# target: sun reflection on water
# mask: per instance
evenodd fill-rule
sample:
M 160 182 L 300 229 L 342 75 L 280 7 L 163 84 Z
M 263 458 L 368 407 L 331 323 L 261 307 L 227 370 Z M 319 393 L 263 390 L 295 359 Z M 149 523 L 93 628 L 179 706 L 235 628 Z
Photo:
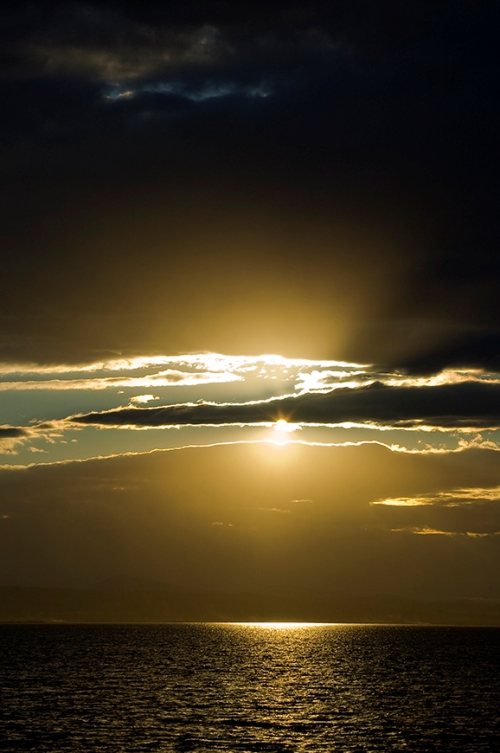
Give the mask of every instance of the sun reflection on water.
M 241 622 L 229 623 L 236 626 L 258 628 L 272 630 L 293 630 L 302 628 L 321 627 L 336 624 L 336 623 L 305 622 L 277 622 L 268 621 L 264 622 Z

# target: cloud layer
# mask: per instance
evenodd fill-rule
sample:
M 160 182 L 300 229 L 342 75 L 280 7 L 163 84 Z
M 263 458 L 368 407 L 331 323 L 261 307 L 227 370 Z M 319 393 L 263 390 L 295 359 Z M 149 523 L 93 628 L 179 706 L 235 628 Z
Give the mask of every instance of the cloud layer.
M 298 594 L 382 594 L 431 598 L 500 597 L 499 556 L 500 506 L 490 493 L 500 484 L 498 453 L 471 449 L 459 455 L 405 455 L 374 445 L 335 447 L 231 445 L 63 464 L 0 471 L 0 581 L 34 586 L 48 584 L 85 586 L 122 573 L 183 588 L 212 588 L 231 591 L 281 589 Z M 485 490 L 484 499 L 454 507 L 438 505 L 399 507 L 369 504 L 376 499 L 457 494 L 458 502 L 466 489 Z
M 250 404 L 206 404 L 198 405 L 188 404 L 149 408 L 131 408 L 72 417 L 72 421 L 79 424 L 87 424 L 139 426 L 153 426 L 215 424 L 248 424 L 262 422 L 271 422 L 284 419 L 293 423 L 323 423 L 327 424 L 358 421 L 408 425 L 421 423 L 426 425 L 449 428 L 469 427 L 476 428 L 498 428 L 500 421 L 500 386 L 496 384 L 464 383 L 430 387 L 391 387 L 375 382 L 368 386 L 355 389 L 339 389 L 329 393 L 309 394 Z
M 447 369 L 437 374 L 414 374 L 348 362 L 289 359 L 277 355 L 239 356 L 206 353 L 180 356 L 147 356 L 48 366 L 4 364 L 0 372 L 0 403 L 5 422 L 1 447 L 9 463 L 32 464 L 36 458 L 43 463 L 121 453 L 230 442 L 295 442 L 332 445 L 351 443 L 378 442 L 404 452 L 452 452 L 474 446 L 500 448 L 499 374 L 478 369 Z

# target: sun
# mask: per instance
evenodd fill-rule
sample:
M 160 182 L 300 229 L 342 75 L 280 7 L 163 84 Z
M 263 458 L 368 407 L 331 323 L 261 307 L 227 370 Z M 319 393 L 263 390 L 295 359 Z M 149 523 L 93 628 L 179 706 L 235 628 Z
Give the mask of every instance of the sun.
M 272 423 L 272 427 L 275 433 L 275 439 L 271 440 L 274 444 L 283 445 L 288 444 L 292 441 L 289 435 L 294 432 L 302 428 L 300 424 L 290 423 L 285 419 L 281 418 Z
M 280 419 L 275 422 L 273 427 L 276 432 L 285 433 L 290 433 L 296 431 L 296 426 L 288 423 L 285 419 Z

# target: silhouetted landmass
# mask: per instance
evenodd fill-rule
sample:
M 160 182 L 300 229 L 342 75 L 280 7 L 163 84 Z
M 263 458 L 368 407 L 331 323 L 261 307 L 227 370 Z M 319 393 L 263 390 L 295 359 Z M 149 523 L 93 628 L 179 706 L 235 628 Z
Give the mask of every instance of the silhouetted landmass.
M 293 596 L 286 594 L 252 593 L 229 593 L 194 591 L 161 590 L 161 586 L 134 590 L 115 589 L 109 583 L 107 588 L 82 589 L 27 587 L 0 587 L 0 622 L 138 623 L 230 621 L 304 621 L 311 622 L 436 624 L 500 626 L 500 600 L 480 600 L 428 601 L 381 596 L 359 597 L 340 595 L 319 595 Z

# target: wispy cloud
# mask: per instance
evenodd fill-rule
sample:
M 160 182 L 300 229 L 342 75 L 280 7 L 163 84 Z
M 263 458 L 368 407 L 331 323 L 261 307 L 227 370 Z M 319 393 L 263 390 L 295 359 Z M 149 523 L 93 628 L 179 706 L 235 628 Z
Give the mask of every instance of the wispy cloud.
M 39 68 L 50 73 L 75 73 L 86 75 L 100 81 L 131 81 L 177 70 L 184 67 L 213 65 L 231 55 L 232 46 L 221 29 L 214 25 L 204 24 L 189 28 L 171 28 L 137 23 L 107 9 L 73 6 L 73 11 L 66 9 L 65 19 L 54 17 L 44 30 L 39 30 L 37 36 L 25 41 L 20 50 Z
M 214 383 L 221 383 L 242 380 L 240 376 L 227 372 L 220 372 L 188 373 L 170 369 L 139 377 L 97 377 L 90 379 L 53 379 L 0 382 L 0 390 L 100 390 L 122 388 L 138 388 L 182 386 L 190 386 Z
M 492 502 L 500 502 L 500 486 L 496 486 L 489 488 L 458 488 L 446 491 L 440 491 L 435 493 L 425 494 L 409 497 L 387 498 L 373 501 L 371 504 L 376 505 L 399 507 L 436 506 L 447 507 L 455 507 L 467 505 L 482 504 Z
M 0 426 L 0 451 L 4 454 L 13 454 L 19 446 L 28 440 L 29 436 L 29 430 L 19 427 L 5 426 Z
M 273 507 L 260 507 L 256 509 L 264 512 L 275 513 L 284 514 L 289 513 L 292 511 L 288 509 L 284 509 Z
M 54 430 L 53 428 L 46 425 L 38 427 L 34 426 L 24 427 L 17 427 L 4 425 L 0 427 L 0 453 L 7 455 L 15 455 L 21 448 L 30 442 L 43 436 L 49 441 L 53 441 L 54 435 L 60 436 L 60 432 Z M 32 446 L 27 449 L 31 452 L 43 452 L 44 450 Z
M 434 529 L 426 526 L 422 527 L 410 527 L 396 528 L 391 529 L 392 532 L 401 533 L 409 533 L 421 536 L 434 536 L 455 537 L 484 538 L 488 538 L 500 536 L 500 531 L 490 532 L 453 531 Z
M 132 86 L 128 85 L 124 88 L 118 85 L 114 85 L 103 95 L 105 99 L 115 102 L 125 99 L 139 98 L 143 95 L 152 94 L 179 97 L 194 102 L 202 102 L 206 100 L 224 98 L 234 96 L 241 96 L 249 98 L 267 98 L 273 94 L 273 88 L 269 81 L 263 80 L 248 84 L 222 80 L 218 81 L 209 80 L 195 83 L 188 83 L 173 79 L 150 84 L 145 84 Z
M 29 33 L 15 46 L 19 62 L 23 61 L 27 69 L 56 73 L 83 75 L 98 81 L 129 82 L 160 77 L 185 71 L 191 74 L 196 71 L 207 69 L 213 72 L 234 69 L 233 75 L 238 77 L 238 69 L 267 66 L 281 70 L 305 60 L 346 57 L 352 54 L 352 50 L 346 43 L 334 38 L 328 30 L 317 26 L 297 25 L 272 29 L 268 26 L 259 29 L 251 24 L 244 26 L 230 14 L 219 22 L 196 22 L 170 15 L 168 24 L 158 16 L 154 24 L 144 18 L 140 20 L 110 7 L 70 3 L 45 16 L 45 21 L 35 32 Z

